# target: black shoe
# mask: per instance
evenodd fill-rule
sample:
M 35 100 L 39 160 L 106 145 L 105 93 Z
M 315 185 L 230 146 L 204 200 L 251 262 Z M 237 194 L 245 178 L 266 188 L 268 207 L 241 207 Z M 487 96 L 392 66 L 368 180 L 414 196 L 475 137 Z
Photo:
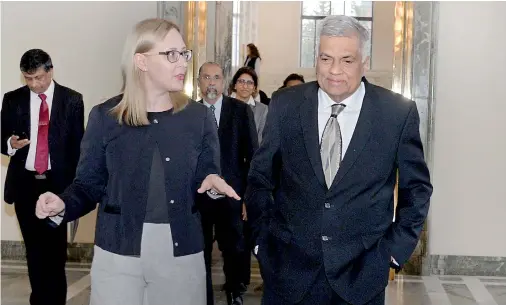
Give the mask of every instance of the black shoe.
M 248 286 L 244 284 L 241 283 L 238 288 L 239 292 L 242 294 L 246 293 L 248 289 Z
M 241 294 L 237 293 L 228 293 L 228 292 L 226 293 L 227 299 L 227 304 L 230 305 L 243 305 L 243 298 Z

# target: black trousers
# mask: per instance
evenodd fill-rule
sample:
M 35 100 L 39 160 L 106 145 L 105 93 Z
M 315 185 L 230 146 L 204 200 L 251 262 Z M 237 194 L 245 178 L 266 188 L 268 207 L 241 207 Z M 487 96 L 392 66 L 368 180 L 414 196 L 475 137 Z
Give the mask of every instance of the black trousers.
M 216 239 L 218 246 L 222 254 L 224 264 L 223 269 L 226 280 L 224 287 L 225 291 L 229 293 L 239 293 L 242 281 L 241 274 L 242 253 L 244 250 L 243 223 L 241 216 L 241 203 L 237 201 L 226 198 L 227 199 L 210 200 L 201 205 L 200 209 L 205 245 L 204 254 L 206 267 L 207 285 L 207 304 L 210 305 L 214 304 L 214 297 L 212 285 L 212 273 L 211 268 L 213 244 Z
M 261 304 L 264 305 L 316 305 L 314 304 L 323 305 L 353 305 L 348 303 L 339 297 L 333 290 L 327 280 L 324 269 L 322 268 L 315 282 L 304 297 L 302 301 L 295 304 L 289 303 L 282 298 L 273 290 L 269 286 L 264 284 L 264 291 Z M 366 304 L 365 305 L 385 305 L 385 291 L 383 291 Z
M 23 190 L 14 204 L 16 214 L 24 241 L 25 245 L 29 279 L 32 291 L 30 297 L 30 305 L 65 305 L 66 301 L 67 287 L 65 268 L 67 257 L 67 233 L 66 226 L 51 227 L 48 223 L 48 219 L 42 220 L 37 218 L 35 214 L 36 203 L 40 194 L 51 190 L 51 179 L 49 173 L 46 180 L 36 180 L 33 172 L 23 171 Z
M 241 279 L 242 283 L 246 286 L 250 285 L 251 276 L 251 272 L 252 248 L 251 237 L 252 239 L 252 229 L 249 222 L 247 221 L 243 223 L 243 231 L 245 243 L 244 250 L 241 256 Z

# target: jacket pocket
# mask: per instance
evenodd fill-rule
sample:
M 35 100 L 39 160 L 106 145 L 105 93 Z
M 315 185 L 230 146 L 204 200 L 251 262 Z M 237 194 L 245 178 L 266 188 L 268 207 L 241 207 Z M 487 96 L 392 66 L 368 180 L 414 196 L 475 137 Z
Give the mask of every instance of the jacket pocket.
M 286 226 L 282 225 L 277 222 L 273 220 L 273 221 L 270 222 L 269 226 L 269 230 L 270 234 L 287 244 L 289 244 L 292 238 L 292 234 L 293 234 Z
M 373 246 L 383 237 L 384 233 L 382 232 L 378 232 L 374 233 L 369 233 L 361 236 L 362 242 L 366 250 L 370 249 Z

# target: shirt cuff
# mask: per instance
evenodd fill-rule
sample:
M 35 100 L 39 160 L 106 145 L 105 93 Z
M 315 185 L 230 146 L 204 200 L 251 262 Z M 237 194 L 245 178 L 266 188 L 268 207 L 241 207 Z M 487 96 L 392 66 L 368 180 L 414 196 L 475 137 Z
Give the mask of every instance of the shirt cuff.
M 391 256 L 392 264 L 393 262 L 396 266 L 400 266 L 399 265 L 396 260 L 392 257 Z
M 254 254 L 257 255 L 258 253 L 259 245 L 256 245 L 254 248 Z
M 57 225 L 59 226 L 62 223 L 64 215 L 65 215 L 65 210 L 64 210 L 59 214 L 48 218 Z
M 9 137 L 8 141 L 7 139 L 7 148 L 8 148 L 7 152 L 9 156 L 13 156 L 16 153 L 17 149 L 12 148 L 10 141 L 12 137 Z

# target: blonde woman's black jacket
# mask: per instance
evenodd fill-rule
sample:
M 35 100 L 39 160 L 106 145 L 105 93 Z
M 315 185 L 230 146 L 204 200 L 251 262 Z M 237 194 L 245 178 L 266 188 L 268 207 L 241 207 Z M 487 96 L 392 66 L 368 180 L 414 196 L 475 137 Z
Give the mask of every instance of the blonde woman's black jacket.
M 141 238 L 146 209 L 149 179 L 153 153 L 155 147 L 149 131 L 150 126 L 134 127 L 119 124 L 110 113 L 111 109 L 120 102 L 120 95 L 92 108 L 86 131 L 82 142 L 81 153 L 75 181 L 60 195 L 66 206 L 63 222 L 72 221 L 94 210 L 98 202 L 98 214 L 96 228 L 95 244 L 104 250 L 122 255 L 140 255 Z M 166 124 L 166 140 L 158 143 L 164 165 L 166 197 L 169 205 L 169 222 L 172 229 L 174 256 L 184 256 L 202 251 L 204 246 L 200 218 L 194 200 L 198 187 L 208 174 L 220 174 L 219 140 L 212 114 L 208 108 L 194 101 L 190 101 L 186 108 L 179 112 L 170 114 L 169 118 L 159 123 Z M 150 124 L 159 124 L 155 120 Z

